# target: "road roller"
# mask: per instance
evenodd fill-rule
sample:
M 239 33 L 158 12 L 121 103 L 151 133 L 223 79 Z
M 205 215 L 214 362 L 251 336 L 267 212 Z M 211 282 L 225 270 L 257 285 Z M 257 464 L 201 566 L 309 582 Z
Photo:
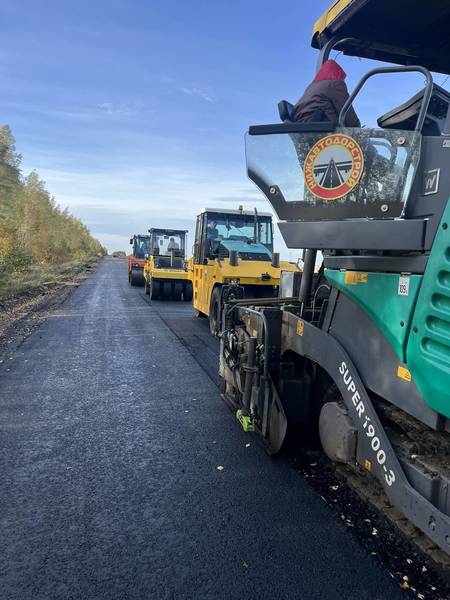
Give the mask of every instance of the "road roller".
M 143 273 L 145 294 L 150 296 L 150 300 L 159 300 L 192 301 L 192 285 L 187 267 L 186 256 L 186 246 L 187 230 L 182 230 L 159 228 L 151 228 L 149 232 L 149 243 L 148 256 L 145 262 Z
M 238 209 L 214 208 L 204 208 L 197 218 L 194 248 L 194 255 L 189 261 L 189 269 L 193 282 L 194 295 L 193 304 L 196 316 L 208 316 L 211 333 L 217 335 L 221 327 L 222 308 L 227 301 L 233 298 L 260 298 L 277 296 L 280 282 L 281 271 L 294 272 L 299 270 L 298 264 L 280 260 L 279 253 L 274 253 L 272 213 L 244 210 L 241 205 Z
M 128 280 L 131 286 L 140 286 L 144 285 L 143 269 L 148 254 L 149 240 L 149 236 L 138 234 L 130 238 L 130 244 L 132 247 L 132 254 L 128 258 Z

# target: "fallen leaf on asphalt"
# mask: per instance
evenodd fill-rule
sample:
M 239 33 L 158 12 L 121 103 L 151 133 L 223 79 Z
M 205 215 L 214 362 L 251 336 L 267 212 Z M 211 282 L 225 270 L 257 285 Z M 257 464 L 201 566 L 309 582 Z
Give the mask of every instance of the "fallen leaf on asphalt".
M 246 561 L 242 561 L 244 562 L 242 563 L 245 568 L 248 568 L 249 565 L 248 564 Z
M 405 581 L 401 584 L 401 588 L 404 589 L 408 589 L 409 587 L 409 585 L 407 581 Z
M 217 466 L 217 470 L 222 471 L 224 470 L 224 467 L 222 465 L 218 465 L 220 466 Z
M 248 443 L 244 446 L 247 448 L 251 446 L 251 445 L 252 444 Z
M 189 413 L 189 410 L 185 410 L 185 413 Z
M 339 485 L 332 485 L 334 486 L 330 486 L 330 488 L 331 490 L 336 491 L 339 489 Z
M 372 531 L 372 535 L 375 536 L 379 533 L 378 532 L 376 528 L 373 528 Z
M 428 572 L 427 571 L 427 567 L 423 566 L 422 567 L 422 573 Z
M 408 564 L 412 564 L 413 563 L 412 559 L 408 558 L 407 557 L 406 561 Z

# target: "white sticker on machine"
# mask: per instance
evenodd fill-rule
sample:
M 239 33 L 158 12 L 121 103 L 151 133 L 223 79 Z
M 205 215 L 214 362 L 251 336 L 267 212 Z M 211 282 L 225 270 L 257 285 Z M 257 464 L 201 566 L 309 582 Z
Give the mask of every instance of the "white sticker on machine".
M 404 296 L 408 296 L 409 294 L 409 276 L 400 276 L 399 279 L 398 291 L 398 295 Z

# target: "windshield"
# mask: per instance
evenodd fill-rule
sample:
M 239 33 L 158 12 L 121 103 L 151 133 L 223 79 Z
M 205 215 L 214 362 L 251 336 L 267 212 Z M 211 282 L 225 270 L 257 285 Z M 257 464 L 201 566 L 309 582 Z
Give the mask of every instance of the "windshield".
M 135 246 L 134 250 L 136 259 L 137 258 L 145 258 L 145 255 L 148 254 L 149 244 L 149 240 L 148 236 L 146 237 L 136 237 L 135 240 Z
M 270 217 L 257 217 L 256 240 L 255 239 L 255 217 L 252 215 L 240 215 L 217 213 L 208 213 L 207 238 L 214 240 L 224 240 L 250 242 L 253 241 L 259 242 L 271 250 L 273 242 L 272 225 Z
M 246 135 L 246 154 L 248 175 L 267 197 L 281 220 L 309 220 L 363 218 L 394 218 L 402 215 L 409 194 L 420 155 L 420 134 L 410 131 L 367 129 L 340 129 L 330 133 L 291 133 Z
M 153 235 L 153 254 L 160 255 L 170 256 L 173 250 L 175 256 L 184 256 L 185 244 L 185 235 L 180 233 L 170 232 L 166 233 L 162 232 L 155 232 Z

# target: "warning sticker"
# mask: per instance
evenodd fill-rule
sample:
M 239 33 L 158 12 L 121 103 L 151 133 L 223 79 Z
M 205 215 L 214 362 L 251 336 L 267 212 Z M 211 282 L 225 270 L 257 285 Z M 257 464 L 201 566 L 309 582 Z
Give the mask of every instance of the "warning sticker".
M 397 376 L 402 379 L 408 382 L 412 382 L 412 377 L 410 372 L 407 368 L 400 365 L 397 370 Z

